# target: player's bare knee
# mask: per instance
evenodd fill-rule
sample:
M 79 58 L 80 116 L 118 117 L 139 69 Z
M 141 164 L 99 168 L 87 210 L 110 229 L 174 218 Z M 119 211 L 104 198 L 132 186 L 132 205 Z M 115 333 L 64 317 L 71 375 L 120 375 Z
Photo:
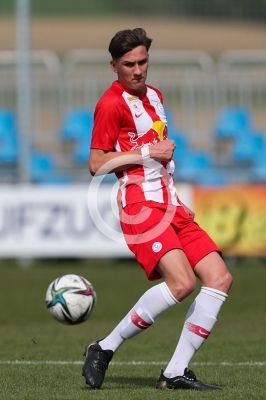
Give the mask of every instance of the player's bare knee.
M 191 279 L 188 283 L 187 286 L 187 290 L 188 294 L 189 294 L 193 293 L 196 287 L 196 278 L 192 277 L 195 279 Z
M 226 271 L 228 272 L 224 275 L 226 275 L 224 279 L 226 281 L 224 282 L 226 289 L 227 287 L 227 292 L 229 291 L 233 283 L 233 277 L 229 271 Z
M 183 300 L 187 297 L 192 293 L 194 292 L 196 285 L 195 285 L 191 283 L 191 284 L 186 286 L 186 288 L 185 286 L 181 292 L 180 290 L 178 301 L 182 301 Z
M 220 288 L 216 288 L 222 291 L 227 293 L 229 291 L 233 281 L 233 278 L 229 271 L 227 271 L 220 277 L 219 284 Z
M 208 277 L 207 281 L 203 282 L 203 285 L 206 286 L 219 290 L 223 292 L 228 293 L 233 282 L 233 278 L 229 271 L 227 271 L 223 274 L 218 274 Z
M 171 291 L 173 295 L 178 301 L 182 301 L 183 300 L 191 294 L 195 290 L 196 284 L 196 280 L 194 279 L 189 279 L 191 280 L 187 280 L 184 282 L 180 282 L 180 281 L 175 285 L 171 285 Z

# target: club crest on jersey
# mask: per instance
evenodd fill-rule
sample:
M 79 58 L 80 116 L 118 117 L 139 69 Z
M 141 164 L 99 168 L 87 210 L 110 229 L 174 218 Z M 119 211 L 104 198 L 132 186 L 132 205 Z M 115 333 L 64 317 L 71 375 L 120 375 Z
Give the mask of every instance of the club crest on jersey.
M 139 100 L 137 97 L 133 96 L 129 97 L 127 99 L 129 103 L 130 107 L 132 107 L 135 113 L 140 113 Z
M 158 108 L 159 113 L 164 115 L 165 113 L 164 114 L 164 109 L 162 104 L 163 103 L 159 102 L 156 104 L 157 110 Z

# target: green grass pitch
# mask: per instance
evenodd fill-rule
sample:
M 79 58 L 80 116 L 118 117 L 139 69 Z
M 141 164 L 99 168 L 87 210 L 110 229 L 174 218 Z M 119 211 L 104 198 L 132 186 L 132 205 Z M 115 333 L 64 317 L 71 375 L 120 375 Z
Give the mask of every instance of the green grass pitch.
M 155 382 L 160 372 L 170 358 L 177 342 L 189 304 L 193 299 L 192 295 L 181 304 L 162 315 L 151 328 L 127 342 L 118 350 L 107 372 L 105 381 L 100 391 L 93 391 L 87 387 L 81 374 L 84 346 L 89 341 L 102 338 L 109 333 L 134 304 L 145 290 L 151 286 L 141 269 L 133 260 L 116 261 L 100 260 L 72 261 L 36 261 L 28 268 L 22 268 L 15 261 L 0 261 L 1 280 L 0 301 L 0 338 L 1 342 L 0 371 L 0 398 L 8 400 L 14 399 L 63 400 L 106 399 L 110 400 L 145 399 L 206 399 L 265 399 L 266 368 L 266 315 L 265 311 L 266 297 L 265 285 L 266 279 L 266 266 L 251 259 L 240 265 L 231 266 L 230 270 L 234 277 L 234 284 L 228 299 L 221 312 L 217 323 L 208 340 L 193 359 L 190 367 L 201 380 L 222 385 L 223 390 L 218 392 L 159 391 L 155 389 Z M 97 306 L 88 320 L 79 326 L 65 326 L 54 320 L 46 309 L 44 299 L 48 284 L 57 277 L 69 273 L 78 273 L 93 282 L 98 298 Z

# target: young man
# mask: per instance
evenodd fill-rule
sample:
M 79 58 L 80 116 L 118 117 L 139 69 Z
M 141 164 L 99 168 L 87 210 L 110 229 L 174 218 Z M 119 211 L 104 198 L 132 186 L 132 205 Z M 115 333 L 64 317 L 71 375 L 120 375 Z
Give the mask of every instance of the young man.
M 167 138 L 167 123 L 162 103 L 163 99 L 159 90 L 146 84 L 149 61 L 148 52 L 152 41 L 142 28 L 119 31 L 112 39 L 109 46 L 109 51 L 112 57 L 110 64 L 118 78 L 103 95 L 96 106 L 89 163 L 91 175 L 115 172 L 120 182 L 118 197 L 121 227 L 128 245 L 150 281 L 162 278 L 163 282 L 156 285 L 143 294 L 136 304 L 107 337 L 88 344 L 85 350 L 86 359 L 83 368 L 83 375 L 88 385 L 95 389 L 101 387 L 109 364 L 114 354 L 124 341 L 133 337 L 150 327 L 158 316 L 184 299 L 194 291 L 197 277 L 202 283 L 202 289 L 189 308 L 181 335 L 174 353 L 165 370 L 161 372 L 156 384 L 156 388 L 207 390 L 218 390 L 219 386 L 202 383 L 188 368 L 189 363 L 195 353 L 207 339 L 216 322 L 218 314 L 226 298 L 232 283 L 232 277 L 222 259 L 219 249 L 206 233 L 194 220 L 194 213 L 180 201 L 176 193 L 172 176 L 174 172 L 174 164 L 172 157 L 176 144 Z

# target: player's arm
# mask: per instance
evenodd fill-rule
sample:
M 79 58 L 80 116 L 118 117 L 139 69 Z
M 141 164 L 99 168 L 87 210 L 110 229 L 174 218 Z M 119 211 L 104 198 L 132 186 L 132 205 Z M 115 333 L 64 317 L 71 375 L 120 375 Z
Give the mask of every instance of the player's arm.
M 121 171 L 127 169 L 136 165 L 137 164 L 143 164 L 144 158 L 143 160 L 141 149 L 134 150 L 125 152 L 107 151 L 99 149 L 92 148 L 90 151 L 89 164 L 89 168 L 92 175 L 100 175 L 108 173 Z M 172 157 L 175 147 L 174 141 L 170 140 L 164 140 L 153 145 L 149 146 L 149 154 L 150 158 L 160 161 L 170 161 Z
M 109 152 L 104 150 L 98 149 L 91 149 L 89 159 L 89 168 L 91 175 L 101 175 L 120 171 L 131 167 L 142 162 L 142 157 L 140 149 L 132 151 L 126 152 L 115 152 L 111 151 Z

